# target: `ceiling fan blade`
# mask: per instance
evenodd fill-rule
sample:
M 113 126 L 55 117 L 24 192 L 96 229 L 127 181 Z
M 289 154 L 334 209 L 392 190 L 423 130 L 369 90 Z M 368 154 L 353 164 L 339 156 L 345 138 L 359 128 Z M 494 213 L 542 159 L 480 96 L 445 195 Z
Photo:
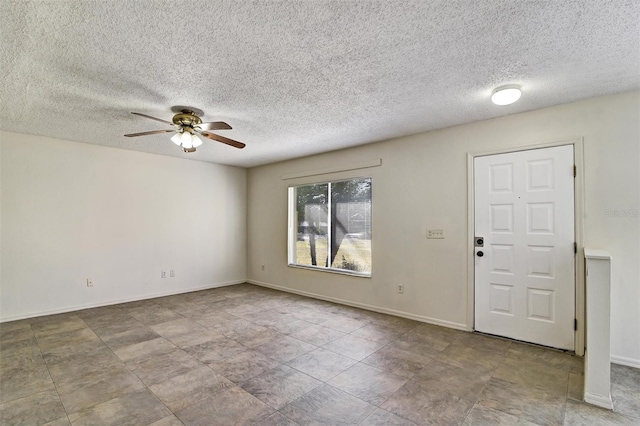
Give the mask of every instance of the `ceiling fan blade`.
M 221 136 L 212 133 L 204 132 L 200 132 L 202 135 L 210 139 L 241 149 L 245 147 L 246 146 L 244 143 L 240 142 Z
M 162 133 L 175 132 L 175 129 L 172 129 L 168 130 L 160 130 L 144 132 L 128 134 L 123 135 L 129 137 L 134 137 L 147 135 L 158 134 Z
M 169 121 L 154 117 L 144 114 L 135 112 L 131 112 L 132 114 L 147 118 L 154 120 L 171 125 L 174 125 L 174 123 L 170 122 Z
M 197 127 L 200 127 L 203 131 L 212 130 L 231 130 L 232 128 L 230 125 L 224 122 L 208 122 L 206 123 L 202 123 L 197 125 Z

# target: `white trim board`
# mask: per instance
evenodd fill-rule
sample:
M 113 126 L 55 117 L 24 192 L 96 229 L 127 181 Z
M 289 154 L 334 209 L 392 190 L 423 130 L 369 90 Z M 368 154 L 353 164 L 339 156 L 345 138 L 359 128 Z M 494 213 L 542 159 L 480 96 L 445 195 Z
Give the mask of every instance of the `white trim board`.
M 636 359 L 625 357 L 615 355 L 611 355 L 610 359 L 612 363 L 616 364 L 635 368 L 640 369 L 640 359 Z
M 0 318 L 0 323 L 2 323 L 24 319 L 71 312 L 88 309 L 125 303 L 151 299 L 168 296 L 193 292 L 216 288 L 246 283 L 246 280 L 235 280 L 195 288 L 159 293 L 146 296 L 115 300 L 99 303 L 94 303 L 82 305 L 78 305 L 47 311 L 33 313 L 5 318 Z
M 613 409 L 613 405 L 612 401 L 610 397 L 589 393 L 585 393 L 584 397 L 584 401 L 590 404 L 604 408 L 609 410 Z
M 348 165 L 336 166 L 318 169 L 289 173 L 282 176 L 282 180 L 287 180 L 299 178 L 334 173 L 348 171 L 381 166 L 382 162 L 381 158 L 376 158 L 378 159 L 366 160 L 352 163 Z
M 417 321 L 464 331 L 469 331 L 465 324 L 458 323 L 427 317 L 406 312 L 360 303 L 304 291 L 276 285 L 255 280 L 247 280 L 247 283 L 291 293 L 309 297 L 316 299 L 323 300 L 376 312 L 392 315 Z

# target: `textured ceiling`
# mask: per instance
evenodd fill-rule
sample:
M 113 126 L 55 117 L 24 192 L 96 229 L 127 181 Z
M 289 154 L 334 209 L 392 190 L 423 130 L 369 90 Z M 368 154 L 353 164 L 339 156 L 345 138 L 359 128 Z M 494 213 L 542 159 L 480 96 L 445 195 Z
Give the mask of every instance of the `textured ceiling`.
M 38 1 L 3 1 L 0 19 L 0 127 L 5 130 L 246 167 L 337 149 L 587 98 L 640 88 L 640 0 L 608 0 L 356 1 L 152 1 L 148 0 Z M 235 128 L 217 133 L 247 143 L 243 151 L 208 140 L 195 154 L 184 154 L 163 135 L 126 139 L 122 134 L 166 128 L 162 124 L 129 114 L 133 110 L 169 120 L 174 105 L 190 105 L 204 110 L 204 121 L 225 121 Z M 518 104 L 496 107 L 488 101 L 492 88 L 507 83 L 521 84 L 524 93 Z

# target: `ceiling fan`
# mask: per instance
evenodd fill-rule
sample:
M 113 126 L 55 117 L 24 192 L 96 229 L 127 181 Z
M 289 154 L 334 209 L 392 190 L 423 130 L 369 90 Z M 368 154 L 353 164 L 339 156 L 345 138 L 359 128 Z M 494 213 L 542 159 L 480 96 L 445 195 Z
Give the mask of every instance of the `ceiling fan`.
M 237 141 L 209 132 L 211 130 L 229 130 L 233 128 L 225 122 L 211 122 L 203 123 L 199 116 L 203 116 L 202 111 L 191 108 L 186 108 L 178 107 L 172 110 L 179 113 L 174 115 L 171 122 L 144 114 L 135 112 L 132 112 L 132 114 L 165 123 L 172 126 L 174 128 L 163 130 L 157 130 L 137 133 L 125 134 L 126 137 L 133 137 L 165 133 L 176 133 L 171 137 L 171 141 L 182 148 L 185 153 L 195 152 L 197 147 L 201 145 L 202 141 L 198 135 L 241 149 L 245 147 L 244 143 Z

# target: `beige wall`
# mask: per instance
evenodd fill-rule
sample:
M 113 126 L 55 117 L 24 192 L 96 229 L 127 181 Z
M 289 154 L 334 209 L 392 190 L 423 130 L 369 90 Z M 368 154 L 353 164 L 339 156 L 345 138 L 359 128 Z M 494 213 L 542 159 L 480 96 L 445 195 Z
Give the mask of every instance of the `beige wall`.
M 280 287 L 389 311 L 396 311 L 408 316 L 445 325 L 464 328 L 472 324 L 468 317 L 467 242 L 467 153 L 510 148 L 583 137 L 585 166 L 585 202 L 584 235 L 585 246 L 608 250 L 613 257 L 612 298 L 612 353 L 616 361 L 640 367 L 640 219 L 637 215 L 640 203 L 640 91 L 583 101 L 344 150 L 250 169 L 248 181 L 248 279 L 252 282 Z M 309 182 L 365 175 L 373 177 L 373 270 L 371 279 L 287 267 L 287 186 Z M 376 158 L 383 159 L 380 167 L 288 180 L 281 179 L 285 174 L 350 164 Z M 447 237 L 443 240 L 427 240 L 426 228 L 443 228 Z M 405 284 L 405 294 L 396 294 L 396 284 Z M 611 215 L 610 211 L 623 212 L 624 217 Z
M 0 136 L 1 166 L 1 202 L 0 321 L 142 298 L 244 281 L 246 276 L 246 169 L 237 168 L 21 134 L 2 132 Z M 161 269 L 174 269 L 177 277 L 161 279 Z M 94 278 L 94 288 L 86 288 L 87 277 Z

